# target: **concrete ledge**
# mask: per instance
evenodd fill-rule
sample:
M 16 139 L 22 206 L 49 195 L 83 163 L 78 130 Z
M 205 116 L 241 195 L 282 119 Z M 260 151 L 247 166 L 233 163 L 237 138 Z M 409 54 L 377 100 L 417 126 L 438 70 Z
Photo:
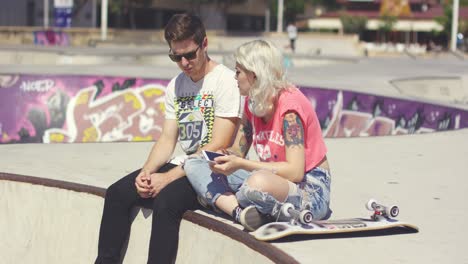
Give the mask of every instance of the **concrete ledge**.
M 88 185 L 8 173 L 0 173 L 0 193 L 5 194 L 0 202 L 4 217 L 0 218 L 0 232 L 3 238 L 0 246 L 5 263 L 15 263 L 20 259 L 26 263 L 92 263 L 96 255 L 99 225 L 101 217 L 105 189 Z M 198 213 L 189 211 L 185 215 L 181 225 L 179 251 L 177 259 L 177 263 L 243 263 L 247 262 L 260 263 L 298 263 L 295 259 L 268 243 L 257 241 L 253 237 L 237 228 Z M 131 234 L 123 263 L 142 263 L 146 261 L 149 236 L 149 231 L 151 227 L 151 210 L 135 208 Z M 233 251 L 236 254 L 226 254 Z

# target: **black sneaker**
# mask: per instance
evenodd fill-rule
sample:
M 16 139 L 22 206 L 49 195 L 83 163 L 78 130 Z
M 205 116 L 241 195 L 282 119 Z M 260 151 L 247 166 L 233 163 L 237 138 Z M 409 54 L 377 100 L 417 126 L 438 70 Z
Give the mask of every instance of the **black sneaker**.
M 271 222 L 271 218 L 267 215 L 265 215 L 261 213 L 257 210 L 255 206 L 251 205 L 242 210 L 241 214 L 240 215 L 240 222 L 247 230 L 252 231 L 256 230 L 257 229 L 261 226 L 267 223 Z
M 197 199 L 200 205 L 204 208 L 209 210 L 213 210 L 213 207 L 209 204 L 208 203 L 203 197 L 199 196 L 197 196 Z

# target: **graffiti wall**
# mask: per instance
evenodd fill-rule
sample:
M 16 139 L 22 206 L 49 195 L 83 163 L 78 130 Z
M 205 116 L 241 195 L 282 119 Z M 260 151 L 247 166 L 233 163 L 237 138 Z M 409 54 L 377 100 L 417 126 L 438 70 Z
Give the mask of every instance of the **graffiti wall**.
M 59 31 L 48 30 L 44 31 L 36 31 L 32 34 L 34 34 L 34 43 L 35 45 L 48 46 L 69 46 L 70 42 L 68 34 L 65 32 Z
M 344 137 L 377 136 L 396 135 L 422 133 L 468 128 L 468 111 L 460 109 L 419 102 L 347 91 L 311 88 L 303 87 L 302 92 L 308 97 L 315 108 L 320 121 L 324 137 Z
M 9 143 L 22 142 L 26 143 L 81 142 L 143 141 L 150 141 L 155 140 L 159 137 L 164 117 L 164 91 L 168 81 L 133 78 L 68 76 L 26 75 L 5 75 L 0 77 L 0 143 Z
M 168 80 L 99 76 L 12 75 L 0 75 L 0 143 L 112 142 L 117 141 L 154 141 L 159 137 L 164 118 L 164 93 Z M 468 127 L 468 111 L 443 106 L 353 92 L 307 87 L 301 87 L 302 92 L 308 97 L 316 109 L 325 137 L 342 137 L 375 136 L 409 134 L 449 130 Z

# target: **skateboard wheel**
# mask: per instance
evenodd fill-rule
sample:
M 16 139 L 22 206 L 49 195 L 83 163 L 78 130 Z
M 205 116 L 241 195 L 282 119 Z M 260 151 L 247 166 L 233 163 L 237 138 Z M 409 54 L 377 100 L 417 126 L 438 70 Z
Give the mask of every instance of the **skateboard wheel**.
M 302 210 L 299 216 L 300 222 L 303 224 L 308 224 L 312 222 L 313 220 L 313 216 L 311 212 L 307 210 L 303 210 L 303 212 Z
M 290 212 L 291 209 L 294 210 L 294 206 L 290 203 L 285 203 L 281 208 L 282 214 L 286 217 L 292 217 L 291 213 Z
M 386 208 L 386 214 L 391 217 L 394 217 L 398 216 L 399 212 L 399 207 L 395 205 L 393 205 L 391 206 Z
M 371 211 L 374 211 L 377 204 L 377 201 L 374 199 L 370 199 L 366 204 L 366 208 Z

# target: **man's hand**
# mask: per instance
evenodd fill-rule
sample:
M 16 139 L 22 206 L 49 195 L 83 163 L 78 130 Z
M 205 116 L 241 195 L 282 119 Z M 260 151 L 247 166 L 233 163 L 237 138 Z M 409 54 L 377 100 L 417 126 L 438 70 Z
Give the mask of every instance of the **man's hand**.
M 151 177 L 150 182 L 149 193 L 150 197 L 154 198 L 161 190 L 171 182 L 171 178 L 168 171 L 165 173 L 153 173 L 149 176 Z
M 148 171 L 150 170 L 142 169 L 138 176 L 136 177 L 135 182 L 135 186 L 138 194 L 143 198 L 150 198 L 151 196 L 150 186 L 151 180 L 151 173 Z

